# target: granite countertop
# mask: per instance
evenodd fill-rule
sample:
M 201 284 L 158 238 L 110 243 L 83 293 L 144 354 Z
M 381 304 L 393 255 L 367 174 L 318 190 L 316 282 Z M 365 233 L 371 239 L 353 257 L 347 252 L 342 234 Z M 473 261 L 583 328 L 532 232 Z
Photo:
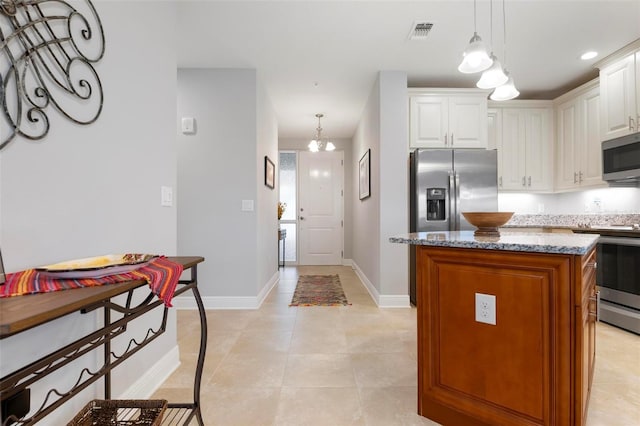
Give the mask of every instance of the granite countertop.
M 598 234 L 568 234 L 514 232 L 504 233 L 497 237 L 475 237 L 473 231 L 445 231 L 441 232 L 424 232 L 404 234 L 389 238 L 389 242 L 416 245 L 495 250 L 545 253 L 583 255 L 589 252 L 591 248 L 595 246 L 598 239 Z

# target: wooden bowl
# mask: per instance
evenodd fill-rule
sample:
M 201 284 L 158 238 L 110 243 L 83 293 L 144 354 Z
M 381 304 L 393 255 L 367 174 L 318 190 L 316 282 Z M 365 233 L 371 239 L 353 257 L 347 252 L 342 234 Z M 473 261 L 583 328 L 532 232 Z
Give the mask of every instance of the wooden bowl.
M 462 212 L 462 214 L 470 224 L 474 225 L 478 229 L 473 234 L 477 236 L 500 236 L 498 228 L 508 222 L 515 212 Z

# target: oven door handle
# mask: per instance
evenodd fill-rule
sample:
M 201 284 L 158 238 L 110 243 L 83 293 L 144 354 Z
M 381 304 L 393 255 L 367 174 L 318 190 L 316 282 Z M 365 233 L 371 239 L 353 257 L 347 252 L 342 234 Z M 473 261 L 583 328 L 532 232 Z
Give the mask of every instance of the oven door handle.
M 634 246 L 640 247 L 640 238 L 628 237 L 618 237 L 600 236 L 597 242 L 601 244 L 611 244 L 615 245 Z

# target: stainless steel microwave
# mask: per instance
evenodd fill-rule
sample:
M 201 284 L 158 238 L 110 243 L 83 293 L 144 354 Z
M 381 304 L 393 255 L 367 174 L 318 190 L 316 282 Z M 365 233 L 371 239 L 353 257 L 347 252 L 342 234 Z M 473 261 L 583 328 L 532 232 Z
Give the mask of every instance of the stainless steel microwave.
M 640 182 L 640 132 L 602 142 L 602 148 L 603 180 L 609 182 Z

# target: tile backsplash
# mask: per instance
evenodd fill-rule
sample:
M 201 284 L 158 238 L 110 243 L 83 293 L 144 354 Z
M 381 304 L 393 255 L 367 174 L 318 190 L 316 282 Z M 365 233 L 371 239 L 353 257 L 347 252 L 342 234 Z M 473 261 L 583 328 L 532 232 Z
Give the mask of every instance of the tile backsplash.
M 500 193 L 498 197 L 499 211 L 512 211 L 519 215 L 565 215 L 594 216 L 593 220 L 597 220 L 599 225 L 601 220 L 605 220 L 609 223 L 617 222 L 616 215 L 627 215 L 640 214 L 640 188 L 600 188 L 566 193 L 546 194 L 514 193 Z

